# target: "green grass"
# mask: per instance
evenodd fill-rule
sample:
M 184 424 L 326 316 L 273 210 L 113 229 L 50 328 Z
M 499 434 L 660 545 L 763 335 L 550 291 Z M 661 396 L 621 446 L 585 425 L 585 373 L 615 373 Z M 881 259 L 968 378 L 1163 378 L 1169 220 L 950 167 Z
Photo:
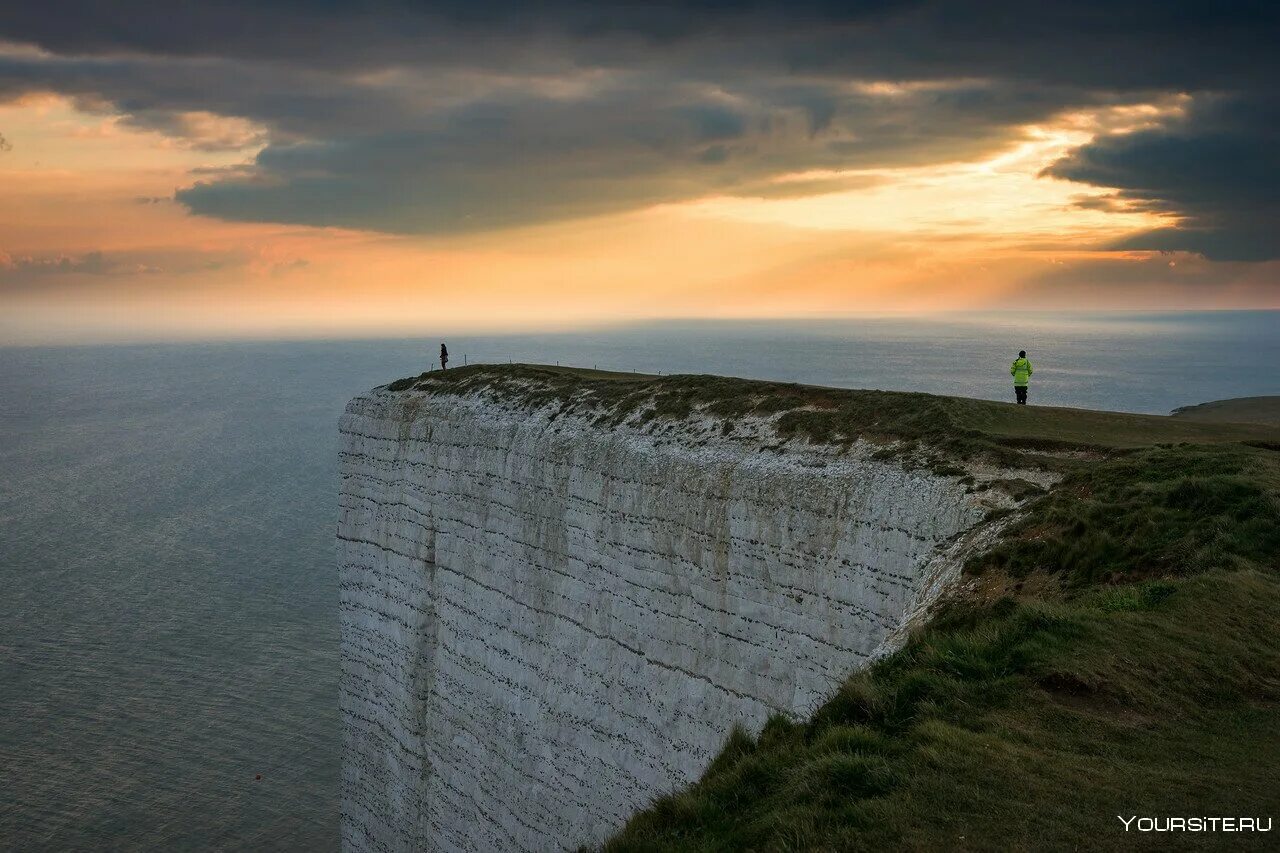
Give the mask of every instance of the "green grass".
M 1058 573 L 1073 587 L 1153 576 L 1253 565 L 1280 570 L 1280 454 L 1248 445 L 1158 446 L 1079 464 L 1054 490 L 1031 505 L 1022 519 L 993 550 L 970 561 L 967 571 L 977 574 L 995 568 L 1020 578 L 1036 572 Z

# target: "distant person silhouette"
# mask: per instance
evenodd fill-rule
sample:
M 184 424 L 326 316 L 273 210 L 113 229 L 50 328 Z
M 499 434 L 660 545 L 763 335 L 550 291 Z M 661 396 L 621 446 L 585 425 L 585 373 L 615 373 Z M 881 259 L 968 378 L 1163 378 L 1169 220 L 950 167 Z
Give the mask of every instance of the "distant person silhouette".
M 442 370 L 447 368 L 447 364 L 449 357 L 446 345 L 442 342 L 440 349 L 440 362 Z
M 1010 370 L 1013 380 L 1017 405 L 1026 405 L 1027 399 L 1029 380 L 1033 372 L 1032 365 L 1026 357 L 1026 351 L 1020 351 L 1017 359 L 1013 361 Z

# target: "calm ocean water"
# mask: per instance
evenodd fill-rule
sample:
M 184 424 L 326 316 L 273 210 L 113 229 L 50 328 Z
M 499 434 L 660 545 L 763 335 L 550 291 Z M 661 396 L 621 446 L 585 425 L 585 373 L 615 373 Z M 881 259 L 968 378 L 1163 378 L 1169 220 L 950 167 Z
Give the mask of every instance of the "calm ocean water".
M 0 809 L 0 847 L 16 849 L 335 849 L 338 759 L 336 582 L 332 546 L 336 498 L 336 420 L 346 400 L 363 389 L 425 369 L 439 348 L 432 340 L 0 349 Z M 645 372 L 710 372 L 844 386 L 928 391 L 998 399 L 1012 398 L 1007 363 L 1024 347 L 1036 366 L 1031 402 L 1156 413 L 1215 398 L 1280 393 L 1280 313 L 1242 312 L 1217 314 L 952 317 L 929 320 L 868 320 L 810 323 L 670 323 L 571 334 L 449 338 L 453 360 L 559 362 Z

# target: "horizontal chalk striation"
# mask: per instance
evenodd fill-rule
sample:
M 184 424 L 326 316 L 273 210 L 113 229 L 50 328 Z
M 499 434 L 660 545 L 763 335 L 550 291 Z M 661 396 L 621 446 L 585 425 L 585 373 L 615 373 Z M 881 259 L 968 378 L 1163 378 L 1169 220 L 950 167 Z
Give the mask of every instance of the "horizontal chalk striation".
M 342 666 L 340 701 L 344 727 L 341 831 L 344 850 L 556 850 L 600 842 L 653 798 L 698 778 L 735 724 L 757 729 L 774 712 L 801 716 L 817 705 L 844 677 L 893 645 L 907 620 L 948 582 L 998 492 L 971 493 L 961 479 L 874 458 L 869 446 L 777 445 L 769 418 L 745 419 L 727 433 L 715 418 L 598 424 L 587 413 L 537 408 L 487 395 L 445 396 L 380 389 L 352 401 L 341 421 L 339 545 Z

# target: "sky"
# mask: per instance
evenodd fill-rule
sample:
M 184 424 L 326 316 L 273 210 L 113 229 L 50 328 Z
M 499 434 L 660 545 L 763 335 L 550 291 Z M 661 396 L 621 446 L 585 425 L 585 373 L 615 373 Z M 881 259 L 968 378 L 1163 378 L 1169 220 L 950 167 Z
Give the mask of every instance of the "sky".
M 686 3 L 547 0 L 190 2 L 55 0 L 0 4 L 0 344 L 262 337 L 327 337 L 547 329 L 669 318 L 835 317 L 969 310 L 1194 310 L 1280 307 L 1280 5 L 1269 2 L 942 2 L 938 0 L 695 0 Z

